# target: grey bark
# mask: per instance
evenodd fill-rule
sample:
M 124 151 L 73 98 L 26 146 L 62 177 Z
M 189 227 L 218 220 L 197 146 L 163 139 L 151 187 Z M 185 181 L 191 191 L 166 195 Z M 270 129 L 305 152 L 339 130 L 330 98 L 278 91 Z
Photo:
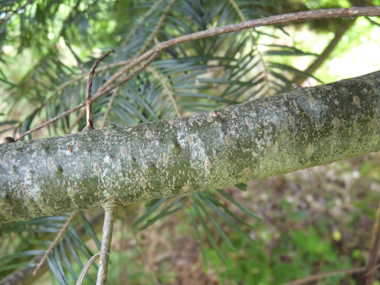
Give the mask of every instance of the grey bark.
M 103 206 L 109 198 L 116 200 L 118 204 L 124 205 L 140 201 L 191 193 L 286 173 L 336 161 L 380 150 L 380 71 L 363 76 L 316 87 L 297 89 L 284 94 L 256 100 L 214 111 L 171 120 L 165 120 L 135 125 L 127 128 L 112 128 L 105 130 L 91 130 L 59 137 L 19 142 L 0 144 L 0 222 L 20 221 L 82 209 L 86 209 Z

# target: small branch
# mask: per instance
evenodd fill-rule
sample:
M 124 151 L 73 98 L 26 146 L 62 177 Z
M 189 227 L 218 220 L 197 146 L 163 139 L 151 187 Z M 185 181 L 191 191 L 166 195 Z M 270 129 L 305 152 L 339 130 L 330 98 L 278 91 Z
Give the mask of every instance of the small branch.
M 374 280 L 374 274 L 376 270 L 376 266 L 377 260 L 380 244 L 380 202 L 376 213 L 376 217 L 373 226 L 371 241 L 369 252 L 369 257 L 367 266 L 367 270 L 366 285 L 372 285 Z
M 112 87 L 108 87 L 113 83 L 121 76 L 140 63 L 147 59 L 148 64 L 153 61 L 151 58 L 157 58 L 160 53 L 167 48 L 186 42 L 219 35 L 262 26 L 266 26 L 284 24 L 295 22 L 302 22 L 320 19 L 324 19 L 344 17 L 375 16 L 380 16 L 380 7 L 354 7 L 352 8 L 322 9 L 318 10 L 292 13 L 262 18 L 236 24 L 219 27 L 182 36 L 163 42 L 156 44 L 154 47 L 137 58 L 128 61 L 128 65 L 121 69 L 102 85 L 94 96 L 92 101 L 94 101 L 115 88 L 132 78 L 143 69 L 144 69 L 146 64 L 135 71 L 137 71 L 126 77 L 123 80 Z M 33 132 L 40 129 L 53 122 L 54 122 L 83 107 L 86 104 L 81 104 L 67 111 L 56 117 L 20 135 L 20 137 L 16 139 L 16 141 Z
M 110 53 L 114 52 L 114 50 L 111 50 L 96 60 L 93 66 L 90 71 L 88 80 L 87 84 L 86 95 L 86 105 L 87 123 L 85 129 L 88 130 L 93 129 L 93 119 L 91 109 L 91 90 L 93 78 L 96 68 L 103 59 L 107 57 Z
M 104 115 L 103 120 L 103 125 L 102 123 L 101 129 L 102 129 L 106 126 L 106 122 L 109 115 L 114 102 L 116 96 L 119 90 L 119 88 L 116 88 L 113 93 L 111 97 L 109 102 L 108 103 L 107 109 Z
M 94 101 L 99 98 L 105 94 L 109 93 L 112 90 L 118 87 L 126 82 L 135 76 L 139 73 L 144 69 L 152 62 L 157 58 L 159 54 L 157 53 L 153 54 L 151 58 L 150 58 L 141 66 L 134 72 L 124 77 L 118 82 L 113 86 L 110 87 L 104 91 L 94 96 L 92 101 Z M 83 110 L 81 112 L 76 119 L 76 120 L 71 126 L 69 130 L 70 133 L 74 127 L 80 120 L 85 114 L 86 112 L 87 111 Z
M 88 270 L 94 261 L 98 259 L 100 255 L 100 253 L 98 253 L 96 254 L 90 258 L 86 264 L 83 268 L 80 274 L 80 275 L 77 280 L 76 285 L 80 285 L 82 284 Z
M 32 273 L 34 277 L 36 275 L 38 271 L 44 263 L 47 258 L 49 254 L 53 249 L 54 247 L 58 242 L 66 230 L 68 226 L 71 221 L 75 216 L 77 213 L 78 212 L 73 212 L 69 217 L 56 237 L 42 258 L 37 266 Z
M 163 77 L 153 68 L 151 67 L 147 67 L 147 71 L 151 72 L 160 82 L 164 88 L 166 92 L 169 96 L 170 100 L 171 100 L 177 115 L 179 117 L 181 116 L 179 110 L 178 106 L 175 100 L 173 92 L 170 89 L 167 83 Z
M 299 279 L 283 284 L 284 285 L 300 285 L 304 284 L 324 278 L 337 275 L 344 274 L 351 274 L 355 273 L 364 272 L 366 269 L 366 267 L 360 267 L 362 268 L 358 268 L 344 269 L 330 272 L 322 273 L 314 275 Z
M 61 91 L 67 87 L 79 81 L 84 78 L 89 76 L 89 72 L 86 72 L 60 85 L 49 97 L 46 101 L 50 100 L 53 96 Z M 110 69 L 126 65 L 127 64 L 131 61 L 129 60 L 124 60 L 122 61 L 106 65 L 95 70 L 95 73 L 97 73 Z
M 110 252 L 112 237 L 113 226 L 115 210 L 117 209 L 117 204 L 113 199 L 103 206 L 105 211 L 105 217 L 103 227 L 103 234 L 101 246 L 99 266 L 96 285 L 105 285 L 107 277 L 108 269 L 108 264 Z

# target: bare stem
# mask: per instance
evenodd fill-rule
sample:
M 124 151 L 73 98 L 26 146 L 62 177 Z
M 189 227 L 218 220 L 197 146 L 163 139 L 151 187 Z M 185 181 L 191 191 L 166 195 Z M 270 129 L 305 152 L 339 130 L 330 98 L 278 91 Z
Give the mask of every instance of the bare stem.
M 53 249 L 54 247 L 58 242 L 66 230 L 68 226 L 71 221 L 75 216 L 77 213 L 75 210 L 69 217 L 63 226 L 60 231 L 57 235 L 52 243 L 47 250 L 35 269 L 34 270 L 32 274 L 33 274 L 34 277 L 36 275 L 38 271 L 44 263 L 47 258 L 49 254 Z
M 86 129 L 93 129 L 93 119 L 91 109 L 91 90 L 93 78 L 96 68 L 103 59 L 107 57 L 110 53 L 114 52 L 114 50 L 111 50 L 96 60 L 93 66 L 90 71 L 88 80 L 87 84 L 86 95 L 86 104 L 87 124 L 85 128 Z
M 105 94 L 109 93 L 112 90 L 118 87 L 126 82 L 135 76 L 148 66 L 149 64 L 157 58 L 159 54 L 157 53 L 158 54 L 153 54 L 150 59 L 149 59 L 142 65 L 132 73 L 124 77 L 118 82 L 113 86 L 110 87 L 104 91 L 94 96 L 92 101 L 94 101 L 99 98 Z M 78 116 L 75 121 L 72 125 L 69 130 L 70 133 L 74 127 L 80 120 L 84 115 L 86 110 L 82 110 L 82 111 Z
M 95 95 L 92 101 L 94 101 L 115 88 L 129 80 L 137 74 L 151 62 L 165 49 L 176 45 L 182 43 L 219 35 L 258 27 L 292 23 L 295 22 L 304 22 L 313 20 L 335 18 L 346 17 L 353 18 L 361 16 L 380 16 L 380 7 L 370 6 L 372 7 L 358 7 L 346 8 L 324 9 L 302 12 L 291 13 L 287 14 L 273 16 L 244 22 L 211 29 L 177 37 L 167 41 L 156 44 L 153 48 L 136 58 L 128 61 L 128 65 L 121 69 L 104 83 L 99 89 Z M 16 141 L 33 132 L 40 129 L 53 122 L 54 122 L 83 107 L 85 104 L 83 103 L 40 125 L 20 135 L 16 140 Z M 134 72 L 113 86 L 111 86 L 119 77 L 123 75 L 131 69 L 142 62 L 148 58 L 147 62 Z
M 99 258 L 100 254 L 101 253 L 98 253 L 96 254 L 90 258 L 86 264 L 83 268 L 77 280 L 76 285 L 80 285 L 82 284 L 88 270 L 94 261 Z
M 108 265 L 111 246 L 112 236 L 114 217 L 115 210 L 117 209 L 117 205 L 114 201 L 110 201 L 104 206 L 105 212 L 105 216 L 103 228 L 103 234 L 101 246 L 99 266 L 96 285 L 105 285 L 107 277 L 108 269 Z

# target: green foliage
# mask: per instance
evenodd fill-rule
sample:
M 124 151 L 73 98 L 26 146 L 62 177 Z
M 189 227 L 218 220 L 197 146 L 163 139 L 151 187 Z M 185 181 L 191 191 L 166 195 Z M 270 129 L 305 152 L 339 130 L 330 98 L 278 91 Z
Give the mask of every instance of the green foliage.
M 155 37 L 161 42 L 179 36 L 217 26 L 225 25 L 242 21 L 239 12 L 248 20 L 270 15 L 268 8 L 274 13 L 276 5 L 270 1 L 252 3 L 241 1 L 238 12 L 228 1 L 213 3 L 206 1 L 174 1 L 172 9 L 166 11 L 170 1 L 163 1 L 148 17 L 144 16 L 151 3 L 143 1 L 93 1 L 62 1 L 35 1 L 31 3 L 8 3 L 10 10 L 18 10 L 4 24 L 1 48 L 12 47 L 3 58 L 6 63 L 22 57 L 33 57 L 32 64 L 24 74 L 16 74 L 16 70 L 1 67 L 3 80 L 11 83 L 3 87 L 7 94 L 4 99 L 8 104 L 7 113 L 17 112 L 17 108 L 34 105 L 33 111 L 19 116 L 19 123 L 11 125 L 10 130 L 22 133 L 40 122 L 54 117 L 84 101 L 87 76 L 79 76 L 89 69 L 94 61 L 91 50 L 115 48 L 115 54 L 104 61 L 116 67 L 99 71 L 94 78 L 92 91 L 93 95 L 101 84 L 112 76 L 123 61 L 143 52 L 153 46 Z M 235 104 L 251 98 L 282 92 L 289 89 L 291 82 L 277 71 L 279 67 L 270 63 L 271 57 L 284 54 L 288 56 L 311 55 L 292 47 L 277 45 L 266 52 L 260 52 L 266 45 L 260 43 L 261 32 L 253 31 L 229 34 L 199 40 L 168 48 L 152 66 L 155 71 L 148 69 L 122 86 L 112 106 L 108 117 L 104 118 L 112 93 L 93 103 L 94 122 L 121 125 L 127 125 L 175 116 L 173 104 L 165 90 L 169 89 L 175 98 L 180 112 L 200 112 L 221 107 L 225 104 Z M 49 126 L 49 136 L 65 134 L 71 126 L 81 131 L 83 123 L 79 121 L 79 127 L 73 125 L 79 113 L 75 112 Z M 302 72 L 288 66 L 282 66 L 289 74 Z M 19 55 L 11 56 L 15 48 Z M 26 98 L 28 102 L 15 104 Z
M 305 4 L 294 1 L 228 1 L 186 0 L 182 1 L 66 0 L 7 1 L 0 1 L 0 82 L 0 104 L 7 103 L 0 113 L 0 134 L 5 136 L 23 133 L 42 122 L 53 118 L 85 101 L 87 74 L 96 59 L 111 48 L 116 51 L 99 66 L 93 80 L 92 95 L 131 59 L 153 47 L 156 41 L 162 42 L 181 36 L 211 28 L 278 14 L 290 8 L 305 10 L 332 6 L 331 1 L 312 1 Z M 92 104 L 93 115 L 96 127 L 113 124 L 123 126 L 176 117 L 176 108 L 181 115 L 207 111 L 261 97 L 289 91 L 294 75 L 310 76 L 292 65 L 292 60 L 301 57 L 318 58 L 317 54 L 301 50 L 297 47 L 278 43 L 290 37 L 282 26 L 268 29 L 255 29 L 192 41 L 168 48 L 144 71 L 121 86 L 116 93 L 110 92 Z M 181 213 L 185 216 L 177 231 L 191 231 L 198 242 L 205 273 L 217 269 L 220 284 L 236 284 L 244 280 L 244 284 L 279 284 L 314 273 L 313 263 L 320 263 L 324 270 L 349 267 L 354 265 L 340 258 L 332 242 L 315 227 L 305 230 L 294 230 L 283 235 L 281 241 L 276 243 L 266 227 L 248 207 L 248 203 L 241 203 L 224 190 L 211 190 L 189 196 L 154 200 L 146 204 L 143 213 L 132 222 L 131 231 L 142 231 Z M 0 278 L 4 277 L 15 269 L 32 264 L 29 257 L 41 254 L 41 248 L 46 248 L 67 219 L 67 214 L 20 223 L 1 225 L 1 242 L 11 243 L 0 260 Z M 98 233 L 81 212 L 80 221 L 86 234 L 82 235 L 71 224 L 63 238 L 54 248 L 47 261 L 59 284 L 73 284 L 84 264 L 100 246 Z M 45 129 L 30 135 L 27 139 L 67 134 L 70 130 L 81 131 L 86 119 L 79 117 L 79 110 L 50 125 Z M 147 284 L 143 264 L 130 263 L 127 258 L 139 257 L 137 249 L 131 249 L 128 256 L 123 254 L 123 263 L 128 263 L 129 278 L 135 284 Z M 304 211 L 293 211 L 289 203 L 280 201 L 283 212 L 279 219 L 288 219 L 292 222 L 304 222 L 309 218 Z M 379 178 L 378 164 L 366 163 L 359 171 L 362 176 Z M 320 26 L 312 23 L 312 28 L 319 31 L 339 25 L 342 21 L 326 21 Z M 367 211 L 368 216 L 374 215 L 364 202 L 356 205 L 359 210 Z M 337 284 L 341 277 L 335 276 L 319 284 Z M 246 184 L 240 183 L 237 188 L 248 193 Z M 93 241 L 94 246 L 90 248 L 85 241 L 85 236 Z M 269 250 L 263 242 L 272 242 L 276 245 Z M 87 274 L 87 282 L 94 283 L 94 275 Z M 333 204 L 333 197 L 327 196 L 327 207 Z M 348 215 L 351 220 L 359 219 L 355 212 Z M 114 264 L 119 263 L 110 254 Z M 267 254 L 271 249 L 273 256 Z

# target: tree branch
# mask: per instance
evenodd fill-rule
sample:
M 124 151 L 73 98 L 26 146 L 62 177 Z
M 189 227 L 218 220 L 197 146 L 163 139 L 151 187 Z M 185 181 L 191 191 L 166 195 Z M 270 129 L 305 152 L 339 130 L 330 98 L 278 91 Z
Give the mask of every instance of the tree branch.
M 102 206 L 111 198 L 123 205 L 145 200 L 174 196 L 212 189 L 286 173 L 332 162 L 380 150 L 380 71 L 363 76 L 310 88 L 300 88 L 284 94 L 256 100 L 214 111 L 171 120 L 164 120 L 136 125 L 126 128 L 114 128 L 74 134 L 53 138 L 0 144 L 0 222 L 24 220 Z
M 93 101 L 94 101 L 132 78 L 144 68 L 139 68 L 138 71 L 133 73 L 117 84 L 111 86 L 116 80 L 137 65 L 147 59 L 147 63 L 143 65 L 145 67 L 150 64 L 152 58 L 157 58 L 160 53 L 167 48 L 181 43 L 224 34 L 262 26 L 266 26 L 284 24 L 295 22 L 302 22 L 321 19 L 348 17 L 371 16 L 380 16 L 380 7 L 354 7 L 350 8 L 324 9 L 311 11 L 291 13 L 287 14 L 268 17 L 226 26 L 215 28 L 178 37 L 155 45 L 154 47 L 137 58 L 127 61 L 127 65 L 110 78 L 102 85 L 94 96 Z M 83 103 L 67 111 L 56 117 L 22 134 L 15 140 L 19 140 L 25 136 L 54 122 L 85 106 L 85 104 Z M 81 113 L 82 117 L 85 113 Z

